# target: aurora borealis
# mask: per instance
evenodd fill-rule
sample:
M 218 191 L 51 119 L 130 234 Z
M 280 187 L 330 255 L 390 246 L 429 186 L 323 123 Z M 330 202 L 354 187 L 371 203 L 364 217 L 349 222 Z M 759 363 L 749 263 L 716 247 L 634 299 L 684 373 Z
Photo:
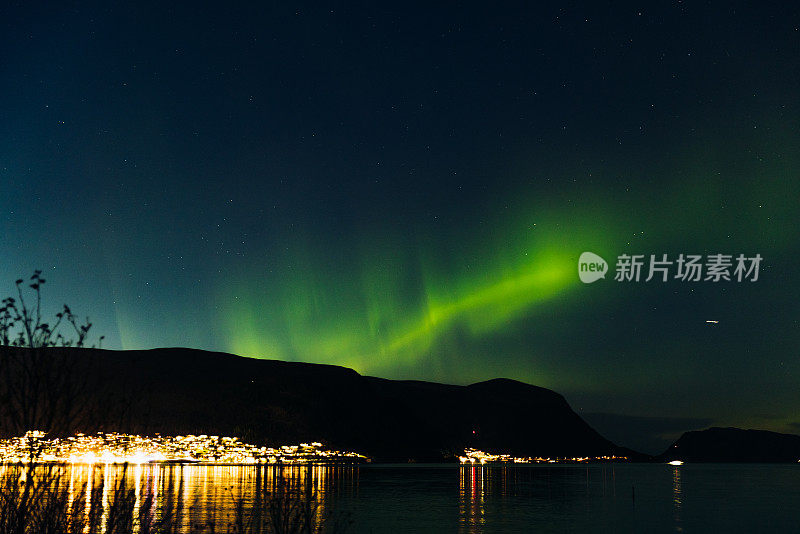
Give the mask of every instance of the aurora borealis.
M 579 411 L 656 418 L 693 418 L 705 422 L 800 432 L 799 284 L 797 276 L 800 170 L 800 16 L 784 3 L 640 4 L 499 5 L 337 4 L 166 7 L 152 1 L 126 6 L 91 3 L 55 8 L 27 5 L 4 6 L 0 74 L 0 226 L 3 235 L 0 275 L 9 294 L 17 277 L 41 267 L 54 311 L 65 300 L 79 313 L 90 315 L 110 349 L 186 346 L 259 357 L 344 365 L 368 375 L 462 383 L 506 376 L 557 390 Z M 584 286 L 577 278 L 577 258 L 588 250 L 613 263 L 619 254 L 760 254 L 765 259 L 756 283 L 616 283 L 612 277 Z

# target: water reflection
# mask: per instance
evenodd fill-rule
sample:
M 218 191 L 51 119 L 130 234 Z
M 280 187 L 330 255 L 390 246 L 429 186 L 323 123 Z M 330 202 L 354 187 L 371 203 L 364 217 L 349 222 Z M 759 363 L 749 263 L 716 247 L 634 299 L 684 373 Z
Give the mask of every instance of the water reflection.
M 672 487 L 672 498 L 674 509 L 674 514 L 675 532 L 682 532 L 683 528 L 681 522 L 682 493 L 681 486 L 681 468 L 677 466 L 673 468 Z
M 310 524 L 319 525 L 329 516 L 342 514 L 350 532 L 460 532 L 466 534 L 485 532 L 607 532 L 764 531 L 764 516 L 769 518 L 771 531 L 797 531 L 797 501 L 800 494 L 800 465 L 762 466 L 699 466 L 672 468 L 659 464 L 548 466 L 447 465 L 429 466 L 385 465 L 337 466 L 331 465 L 247 466 L 147 465 L 136 466 L 82 465 L 54 467 L 70 517 L 76 513 L 79 527 L 68 532 L 88 532 L 87 524 L 101 525 L 102 520 L 112 520 L 120 485 L 130 491 L 130 527 L 123 532 L 142 532 L 142 525 L 168 519 L 175 523 L 177 532 L 196 532 L 230 532 L 240 504 L 248 510 L 257 508 L 272 494 L 290 490 L 301 494 L 312 492 L 316 497 Z M 25 470 L 0 466 L 0 483 L 2 478 L 19 480 Z M 40 471 L 34 478 L 49 475 Z
M 66 516 L 81 512 L 88 533 L 90 524 L 102 525 L 103 533 L 115 503 L 125 496 L 130 496 L 132 506 L 128 507 L 133 532 L 139 532 L 142 524 L 167 523 L 179 532 L 200 531 L 224 531 L 231 528 L 244 511 L 264 510 L 264 500 L 277 495 L 305 496 L 314 501 L 312 523 L 319 525 L 329 514 L 328 499 L 341 487 L 356 487 L 357 465 L 185 465 L 165 464 L 117 465 L 109 464 L 78 465 L 40 466 L 33 477 L 46 485 L 66 492 Z M 18 480 L 21 485 L 29 474 L 23 466 L 0 466 L 0 477 L 3 481 Z
M 549 466 L 483 465 L 468 464 L 459 467 L 459 532 L 472 534 L 485 531 L 486 527 L 504 521 L 510 514 L 519 517 L 523 509 L 532 522 L 556 511 L 565 514 L 583 514 L 597 506 L 603 507 L 605 502 L 617 502 L 617 473 L 614 465 L 582 466 Z M 631 499 L 630 494 L 625 493 L 627 499 Z
M 490 476 L 489 467 L 470 465 L 461 467 L 459 471 L 459 532 L 470 533 L 481 532 L 486 521 L 485 513 L 486 477 Z

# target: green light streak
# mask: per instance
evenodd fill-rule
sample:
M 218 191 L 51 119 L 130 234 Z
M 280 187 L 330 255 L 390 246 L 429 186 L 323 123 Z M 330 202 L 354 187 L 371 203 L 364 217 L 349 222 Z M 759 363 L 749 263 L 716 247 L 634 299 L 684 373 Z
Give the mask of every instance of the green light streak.
M 532 266 L 528 272 L 502 279 L 495 283 L 482 287 L 478 287 L 461 298 L 450 302 L 436 303 L 429 300 L 425 313 L 417 323 L 391 340 L 385 351 L 391 354 L 410 348 L 429 348 L 437 336 L 448 329 L 454 322 L 462 320 L 467 324 L 474 335 L 478 336 L 498 329 L 521 314 L 530 306 L 551 297 L 567 287 L 574 279 L 571 262 L 551 259 L 538 268 Z
M 293 269 L 274 278 L 248 279 L 246 273 L 234 284 L 226 283 L 224 299 L 231 304 L 223 313 L 228 350 L 241 355 L 343 365 L 363 373 L 390 374 L 399 367 L 408 367 L 426 358 L 437 358 L 436 349 L 450 337 L 467 335 L 474 339 L 488 338 L 507 329 L 531 310 L 578 283 L 574 268 L 580 248 L 552 244 L 559 242 L 553 234 L 551 239 L 533 239 L 540 244 L 519 243 L 519 249 L 481 256 L 482 262 L 455 259 L 455 269 L 445 269 L 429 254 L 408 254 L 408 247 L 391 246 L 380 240 L 362 240 L 362 253 L 345 266 L 334 266 L 335 275 L 330 274 L 324 263 L 306 255 L 304 269 Z M 480 269 L 459 269 L 458 265 L 480 265 Z

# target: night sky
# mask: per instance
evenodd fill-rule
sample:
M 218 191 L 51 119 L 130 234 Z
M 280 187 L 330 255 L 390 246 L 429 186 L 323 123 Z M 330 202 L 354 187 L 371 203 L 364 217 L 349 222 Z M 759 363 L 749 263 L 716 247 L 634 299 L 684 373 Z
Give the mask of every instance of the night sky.
M 257 357 L 344 365 L 375 376 L 465 383 L 504 376 L 558 390 L 576 410 L 671 433 L 716 423 L 800 433 L 800 272 L 800 14 L 792 3 L 517 3 L 291 4 L 270 1 L 247 7 L 224 4 L 137 2 L 124 5 L 18 2 L 0 7 L 0 287 L 10 296 L 15 278 L 43 269 L 46 300 L 53 311 L 64 302 L 92 320 L 107 349 L 187 346 Z M 613 279 L 618 255 L 762 255 L 758 281 L 643 281 L 622 283 Z M 578 278 L 578 256 L 586 250 L 603 256 L 612 271 L 606 279 L 584 285 Z

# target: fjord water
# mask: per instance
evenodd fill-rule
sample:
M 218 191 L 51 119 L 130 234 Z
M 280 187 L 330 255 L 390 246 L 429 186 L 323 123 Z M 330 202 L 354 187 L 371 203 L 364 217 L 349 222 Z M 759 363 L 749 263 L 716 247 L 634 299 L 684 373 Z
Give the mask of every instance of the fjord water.
M 537 465 L 409 465 L 217 466 L 148 464 L 128 467 L 105 465 L 76 465 L 65 468 L 64 484 L 68 483 L 74 499 L 103 499 L 99 506 L 106 506 L 111 487 L 122 480 L 142 499 L 151 491 L 160 515 L 168 508 L 185 531 L 214 523 L 218 532 L 224 532 L 235 516 L 236 502 L 251 503 L 258 493 L 282 488 L 313 488 L 321 503 L 316 516 L 343 519 L 350 524 L 346 532 L 694 532 L 800 532 L 800 465 L 688 464 L 679 467 L 655 464 Z

